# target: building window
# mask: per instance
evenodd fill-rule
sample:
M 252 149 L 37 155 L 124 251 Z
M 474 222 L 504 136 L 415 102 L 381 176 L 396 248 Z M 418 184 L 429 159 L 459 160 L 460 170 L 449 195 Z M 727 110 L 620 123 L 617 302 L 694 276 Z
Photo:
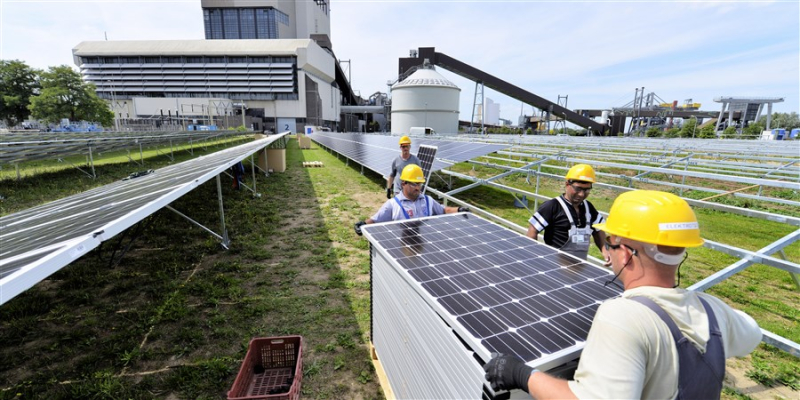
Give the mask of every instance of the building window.
M 279 22 L 287 26 L 291 25 L 290 24 L 289 20 L 289 16 L 281 11 L 276 9 L 275 12 L 277 22 Z
M 255 39 L 256 37 L 255 9 L 241 9 L 240 13 L 241 39 Z
M 206 24 L 205 23 L 206 33 L 206 39 L 224 39 L 223 33 L 222 10 L 220 9 L 204 9 L 204 13 Z
M 239 30 L 238 9 L 223 9 L 223 17 L 224 39 L 239 39 Z

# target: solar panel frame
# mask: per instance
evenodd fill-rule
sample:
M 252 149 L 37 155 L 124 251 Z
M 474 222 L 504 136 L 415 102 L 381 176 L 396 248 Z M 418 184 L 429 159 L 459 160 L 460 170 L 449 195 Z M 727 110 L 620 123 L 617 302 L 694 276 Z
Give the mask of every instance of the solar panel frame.
M 179 144 L 189 142 L 209 140 L 223 136 L 240 135 L 229 131 L 193 131 L 189 132 L 106 133 L 81 133 L 37 134 L 33 133 L 24 135 L 10 134 L 0 135 L 0 165 L 47 159 L 54 159 L 87 154 L 90 149 L 94 154 L 137 147 L 138 145 L 149 146 L 163 144 Z
M 119 181 L 0 218 L 0 277 L 0 305 L 7 301 L 101 244 L 150 215 L 254 153 L 285 137 L 287 133 L 282 133 L 159 169 L 154 173 L 130 180 Z
M 492 352 L 504 352 L 518 355 L 530 365 L 545 370 L 558 366 L 577 357 L 582 349 L 593 315 L 600 303 L 621 293 L 618 288 L 604 288 L 599 279 L 612 277 L 611 272 L 534 241 L 515 232 L 470 214 L 460 213 L 364 226 L 362 231 L 377 253 L 394 267 L 403 278 L 426 302 L 483 360 L 488 361 Z M 465 237 L 482 241 L 499 252 L 507 252 L 512 255 L 501 260 L 512 259 L 516 262 L 471 271 L 467 279 L 455 280 L 460 292 L 438 297 L 429 291 L 431 282 L 454 281 L 436 278 L 436 271 L 447 270 L 443 265 L 470 259 L 482 259 L 492 254 L 480 254 L 480 245 L 469 240 L 457 248 L 435 247 L 441 242 L 457 240 L 462 232 L 468 232 Z M 485 271 L 514 272 L 508 265 L 530 266 L 535 259 L 542 260 L 544 270 L 500 282 L 485 282 Z M 572 287 L 592 282 L 593 297 L 581 294 L 584 302 L 580 308 L 574 308 L 576 300 L 566 297 L 561 305 L 544 295 L 559 290 L 571 290 L 570 295 L 578 293 Z M 528 314 L 539 315 L 539 320 L 513 321 L 518 315 L 509 310 L 503 314 L 499 312 L 501 305 L 510 308 L 522 305 Z M 509 301 L 511 289 L 504 286 L 502 293 L 497 286 L 523 283 L 527 289 L 526 297 Z M 482 297 L 476 303 L 473 291 L 494 288 L 493 293 L 507 298 L 493 300 L 489 297 Z M 451 224 L 453 229 L 444 234 L 433 229 L 438 224 Z M 403 246 L 385 247 L 382 243 L 398 240 L 397 230 L 402 230 L 399 239 Z M 482 334 L 481 330 L 493 324 L 508 331 L 496 328 L 490 335 Z M 588 277 L 582 281 L 576 280 L 574 275 L 579 268 Z M 480 221 L 470 228 L 468 224 L 460 224 L 459 219 Z M 467 290 L 465 285 L 478 281 L 486 283 Z M 508 343 L 518 341 L 517 348 L 528 351 L 512 350 Z M 421 236 L 436 238 L 420 243 L 417 239 Z M 425 250 L 432 244 L 440 254 Z M 423 229 L 430 230 L 424 235 L 412 233 Z M 552 336 L 547 333 L 555 329 L 561 336 Z M 496 243 L 484 241 L 493 235 Z M 573 328 L 574 332 L 562 332 L 567 327 Z M 537 314 L 528 303 L 535 303 Z M 489 310 L 494 312 L 489 318 L 485 315 Z M 493 305 L 485 301 L 497 302 Z
M 317 132 L 309 137 L 316 143 L 360 164 L 366 168 L 386 177 L 391 173 L 391 164 L 387 161 L 396 157 L 398 153 L 396 137 L 384 135 L 369 135 L 365 134 Z M 508 147 L 508 144 L 493 144 L 476 142 L 437 140 L 416 137 L 412 143 L 411 153 L 417 155 L 420 145 L 437 146 L 437 156 L 431 168 L 432 172 L 438 171 L 454 164 L 491 153 Z
M 432 167 L 434 162 L 438 147 L 437 146 L 423 145 L 420 145 L 416 156 L 420 161 L 420 166 L 423 172 L 423 176 L 425 177 L 425 182 L 421 191 L 424 196 L 424 194 L 429 182 L 432 171 Z

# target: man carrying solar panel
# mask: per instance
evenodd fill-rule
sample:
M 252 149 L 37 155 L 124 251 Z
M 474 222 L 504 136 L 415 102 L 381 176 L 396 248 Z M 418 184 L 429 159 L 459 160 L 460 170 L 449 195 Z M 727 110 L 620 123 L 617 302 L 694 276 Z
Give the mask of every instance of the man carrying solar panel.
M 422 170 L 417 164 L 411 164 L 403 168 L 399 181 L 403 190 L 393 198 L 387 200 L 373 217 L 364 221 L 360 221 L 355 224 L 355 231 L 358 235 L 362 234 L 361 227 L 366 224 L 403 220 L 459 212 L 469 212 L 468 207 L 445 207 L 427 195 L 421 195 L 421 186 L 426 181 Z
M 676 274 L 686 257 L 686 247 L 700 247 L 703 243 L 695 214 L 683 199 L 666 192 L 638 190 L 622 194 L 614 201 L 606 223 L 593 225 L 608 234 L 604 246 L 610 255 L 615 276 L 609 283 L 619 278 L 625 290 L 620 298 L 608 300 L 599 307 L 595 315 L 573 380 L 563 380 L 533 369 L 514 356 L 493 354 L 492 360 L 484 366 L 486 377 L 494 390 L 523 389 L 535 398 L 628 399 L 654 398 L 667 399 L 719 399 L 725 374 L 725 357 L 746 356 L 760 343 L 762 334 L 757 324 L 751 317 L 708 294 L 678 288 L 680 281 Z
M 399 141 L 401 152 L 401 154 L 392 161 L 390 173 L 387 179 L 387 183 L 386 194 L 388 199 L 391 199 L 393 194 L 396 195 L 402 191 L 402 188 L 399 180 L 395 180 L 396 175 L 402 172 L 405 167 L 410 164 L 421 165 L 420 160 L 414 155 L 410 154 L 411 140 L 408 136 L 402 136 Z
M 529 220 L 529 225 L 527 236 L 535 240 L 540 232 L 544 230 L 544 242 L 548 245 L 573 255 L 583 260 L 587 260 L 591 237 L 604 255 L 607 267 L 609 265 L 608 258 L 603 250 L 604 233 L 592 228 L 592 224 L 603 222 L 603 217 L 590 202 L 586 200 L 596 179 L 595 173 L 592 167 L 586 164 L 577 164 L 570 169 L 566 175 L 565 190 L 564 194 L 545 202 Z

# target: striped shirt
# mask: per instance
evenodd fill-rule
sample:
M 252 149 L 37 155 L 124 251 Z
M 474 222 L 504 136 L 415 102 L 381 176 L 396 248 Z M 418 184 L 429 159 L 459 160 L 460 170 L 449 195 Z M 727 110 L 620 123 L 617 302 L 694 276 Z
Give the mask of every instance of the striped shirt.
M 533 217 L 529 218 L 529 223 L 540 233 L 544 230 L 544 235 L 543 239 L 546 244 L 556 248 L 561 248 L 569 239 L 569 231 L 571 227 L 569 220 L 557 199 L 554 198 L 542 204 Z M 570 206 L 568 208 L 578 228 L 582 228 L 586 226 L 586 211 L 583 203 L 579 206 L 579 212 L 576 212 L 569 201 L 561 194 L 562 199 Z M 588 200 L 584 202 L 589 207 L 590 223 L 592 225 L 603 222 L 604 218 Z M 592 227 L 593 234 L 596 230 Z

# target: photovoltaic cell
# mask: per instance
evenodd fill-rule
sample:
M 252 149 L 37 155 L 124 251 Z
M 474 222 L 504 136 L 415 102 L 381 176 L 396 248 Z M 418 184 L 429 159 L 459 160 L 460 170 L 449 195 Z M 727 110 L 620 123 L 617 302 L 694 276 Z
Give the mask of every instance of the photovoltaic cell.
M 426 181 L 423 187 L 421 192 L 424 194 L 426 188 L 428 183 L 435 158 L 437 150 L 437 146 L 420 145 L 418 151 L 416 155 L 420 162 L 420 166 L 423 172 L 423 176 L 425 177 Z
M 134 224 L 138 222 L 259 150 L 284 137 L 285 133 L 254 141 L 159 169 L 153 173 L 135 179 L 119 181 L 16 213 L 0 217 L 0 305 L 13 297 Z
M 390 256 L 391 263 L 418 293 L 462 338 L 472 349 L 487 360 L 491 352 L 514 354 L 529 362 L 544 362 L 555 354 L 577 353 L 582 347 L 598 305 L 606 300 L 620 295 L 621 290 L 603 284 L 612 277 L 610 272 L 553 249 L 471 214 L 453 214 L 428 218 L 364 226 L 364 233 L 374 247 Z
M 347 158 L 352 160 L 385 177 L 390 174 L 391 160 L 399 155 L 399 150 L 396 136 L 370 135 L 347 133 L 318 132 L 309 136 L 313 141 Z M 435 159 L 431 167 L 431 172 L 436 172 L 453 164 L 498 151 L 507 147 L 507 144 L 492 144 L 477 142 L 438 140 L 413 137 L 412 142 L 411 153 L 419 156 L 421 146 L 433 146 L 437 148 Z

